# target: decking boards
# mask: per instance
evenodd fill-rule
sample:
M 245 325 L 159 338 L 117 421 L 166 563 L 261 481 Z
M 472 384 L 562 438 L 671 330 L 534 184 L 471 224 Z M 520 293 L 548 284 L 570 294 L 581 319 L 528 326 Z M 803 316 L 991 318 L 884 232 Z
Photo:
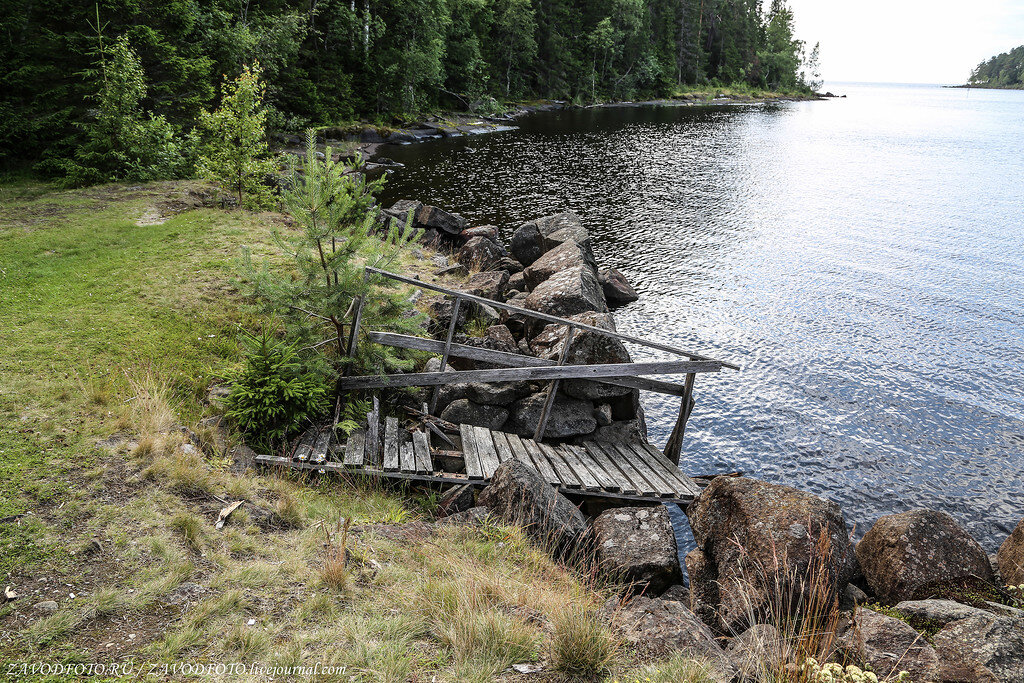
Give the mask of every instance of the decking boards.
M 335 446 L 332 430 L 312 428 L 300 437 L 291 456 L 257 456 L 258 464 L 330 472 L 363 472 L 371 475 L 411 480 L 487 484 L 503 461 L 514 459 L 537 471 L 544 480 L 566 493 L 583 496 L 687 502 L 700 493 L 697 485 L 652 445 L 642 442 L 587 441 L 579 445 L 539 443 L 531 439 L 470 425 L 459 425 L 460 450 L 465 466 L 465 472 L 438 472 L 429 432 L 422 429 L 409 431 L 394 416 L 381 420 L 377 405 L 368 417 L 368 428 L 354 430 L 343 445 Z M 449 444 L 442 444 L 443 454 L 452 455 Z

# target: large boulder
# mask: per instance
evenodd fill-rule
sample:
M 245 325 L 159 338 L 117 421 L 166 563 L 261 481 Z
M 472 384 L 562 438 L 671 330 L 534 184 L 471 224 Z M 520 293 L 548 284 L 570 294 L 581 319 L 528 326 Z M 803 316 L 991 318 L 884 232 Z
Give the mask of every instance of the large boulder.
M 577 329 L 574 333 L 566 360 L 568 364 L 590 364 L 629 363 L 631 359 L 629 352 L 620 340 L 597 332 Z M 599 401 L 631 393 L 631 388 L 580 379 L 571 379 L 560 384 L 567 395 L 577 398 Z M 549 324 L 530 341 L 531 350 L 539 357 L 555 360 L 559 358 L 564 346 L 567 331 L 565 325 Z M 615 331 L 614 319 L 610 313 L 589 312 L 570 316 L 569 319 L 603 329 Z M 630 417 L 636 417 L 634 411 Z
M 529 387 L 528 383 L 514 382 L 504 383 L 458 382 L 440 387 L 438 392 L 437 409 L 442 410 L 454 401 L 461 399 L 467 399 L 477 404 L 499 406 L 507 406 L 515 400 L 529 393 Z
M 999 573 L 1003 581 L 1008 585 L 1018 586 L 1024 583 L 1024 520 L 1021 520 L 1011 534 L 1000 547 L 997 554 L 997 560 Z
M 603 293 L 593 269 L 586 266 L 579 266 L 561 271 L 541 283 L 524 299 L 523 306 L 528 309 L 561 317 L 565 317 L 590 311 L 605 312 L 607 308 Z
M 470 276 L 460 288 L 460 290 L 468 293 L 501 302 L 504 298 L 509 280 L 509 273 L 502 270 L 486 271 L 476 273 Z
M 564 396 L 559 393 L 552 407 L 545 429 L 545 437 L 560 439 L 591 434 L 597 427 L 597 421 L 593 414 L 593 406 L 591 402 Z M 532 437 L 539 422 L 546 398 L 546 392 L 540 392 L 519 400 L 509 406 L 509 418 L 504 430 L 526 437 Z
M 912 681 L 934 681 L 940 662 L 935 650 L 923 635 L 901 620 L 862 607 L 856 611 L 854 620 L 837 634 L 835 646 L 845 657 L 861 666 L 867 665 L 882 680 L 894 677 L 901 671 L 907 671 Z
M 626 644 L 644 656 L 663 657 L 672 653 L 680 653 L 685 656 L 706 661 L 712 666 L 717 680 L 731 681 L 736 675 L 735 667 L 722 650 L 709 628 L 680 602 L 636 596 L 624 604 L 613 598 L 606 603 L 603 610 L 607 618 Z
M 865 535 L 856 548 L 856 555 L 868 584 L 877 597 L 889 603 L 915 599 L 918 590 L 933 584 L 975 580 L 993 581 L 994 577 L 987 555 L 976 541 L 972 538 L 945 512 L 921 509 L 881 517 Z
M 567 241 L 582 243 L 590 238 L 578 216 L 572 213 L 563 213 L 541 218 L 524 224 L 515 230 L 512 236 L 510 247 L 515 258 L 525 266 L 529 266 L 551 249 Z
M 573 241 L 567 241 L 545 253 L 523 271 L 526 285 L 529 290 L 533 290 L 538 285 L 557 273 L 566 269 L 587 266 L 596 272 L 596 262 L 589 240 L 581 244 Z
M 608 267 L 598 271 L 598 280 L 602 286 L 605 297 L 610 307 L 615 307 L 634 302 L 639 299 L 639 295 L 622 273 L 616 269 Z
M 837 595 L 854 575 L 855 559 L 842 512 L 835 503 L 796 489 L 743 477 L 717 477 L 686 510 L 697 546 L 686 558 L 691 581 L 692 605 L 701 617 L 725 633 L 739 632 L 749 626 L 751 616 L 755 618 L 767 608 L 780 586 L 795 600 L 801 598 L 802 586 L 814 584 L 827 593 L 819 599 Z
M 458 236 L 467 227 L 468 221 L 460 215 L 447 212 L 438 207 L 423 205 L 418 212 L 415 220 L 418 226 L 427 229 L 434 229 L 451 237 Z
M 470 269 L 488 270 L 500 262 L 505 255 L 504 248 L 495 242 L 485 237 L 478 236 L 468 240 L 456 254 L 455 259 L 461 264 Z
M 456 424 L 465 424 L 483 427 L 493 430 L 500 430 L 505 424 L 509 416 L 509 410 L 500 406 L 478 404 L 464 398 L 453 400 L 439 415 L 443 419 Z
M 661 505 L 651 507 L 624 507 L 607 509 L 595 518 L 592 525 L 597 560 L 602 571 L 613 580 L 629 583 L 631 592 L 648 594 L 661 592 L 673 584 L 681 583 L 682 578 L 674 532 L 666 508 Z
M 942 664 L 942 681 L 982 681 L 998 683 L 1019 683 L 1024 680 L 1024 620 L 1001 616 L 976 616 L 952 622 L 944 627 L 934 638 L 934 645 Z
M 991 617 L 991 613 L 980 608 L 962 604 L 951 600 L 933 599 L 909 601 L 900 602 L 895 605 L 895 609 L 910 617 L 945 624 L 958 620 L 976 616 Z
M 487 507 L 492 515 L 507 523 L 522 526 L 533 540 L 559 556 L 585 555 L 589 537 L 585 518 L 571 502 L 560 494 L 533 469 L 516 460 L 507 460 L 501 464 L 495 472 L 490 483 L 478 496 L 478 505 Z

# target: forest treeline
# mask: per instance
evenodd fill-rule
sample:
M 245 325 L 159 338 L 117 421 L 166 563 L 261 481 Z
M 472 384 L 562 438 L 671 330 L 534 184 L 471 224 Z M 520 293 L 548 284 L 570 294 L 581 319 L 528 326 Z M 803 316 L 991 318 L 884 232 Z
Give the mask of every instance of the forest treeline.
M 1024 44 L 1007 52 L 994 56 L 978 65 L 972 72 L 968 84 L 974 87 L 1009 88 L 1015 89 L 1024 88 Z
M 98 116 L 100 93 L 111 88 L 102 64 L 116 44 L 140 64 L 137 110 L 160 123 L 145 128 L 145 135 L 188 134 L 204 110 L 216 105 L 222 79 L 236 77 L 246 65 L 260 64 L 269 129 L 295 131 L 314 125 L 336 125 L 361 117 L 385 124 L 397 116 L 446 108 L 464 108 L 484 113 L 501 101 L 552 97 L 580 102 L 662 96 L 689 85 L 740 85 L 777 90 L 800 90 L 814 85 L 816 67 L 793 32 L 793 14 L 784 0 L 762 5 L 760 0 L 229 0 L 102 0 L 97 4 L 73 0 L 5 1 L 0 20 L 2 75 L 0 89 L 0 159 L 41 162 L 36 168 L 51 169 L 79 149 Z

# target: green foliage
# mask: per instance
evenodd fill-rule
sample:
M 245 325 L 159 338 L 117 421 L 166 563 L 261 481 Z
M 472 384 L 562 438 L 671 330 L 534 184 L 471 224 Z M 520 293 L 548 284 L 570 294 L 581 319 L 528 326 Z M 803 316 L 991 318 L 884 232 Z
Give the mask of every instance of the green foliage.
M 391 124 L 391 119 L 452 106 L 482 113 L 497 108 L 492 98 L 557 98 L 579 102 L 664 96 L 682 87 L 712 84 L 800 89 L 804 86 L 800 75 L 802 43 L 794 38 L 792 13 L 783 0 L 774 0 L 764 12 L 759 0 L 368 0 L 280 0 L 251 3 L 181 0 L 145 4 L 135 0 L 103 0 L 101 21 L 111 34 L 126 36 L 150 81 L 138 109 L 179 133 L 193 129 L 203 111 L 216 106 L 219 75 L 240 73 L 246 64 L 261 64 L 263 85 L 249 87 L 251 100 L 261 99 L 265 124 L 274 130 L 296 131 L 311 126 L 340 126 L 360 116 Z M 62 162 L 87 140 L 84 124 L 95 118 L 89 96 L 96 92 L 93 55 L 95 7 L 66 0 L 47 0 L 34 3 L 12 3 L 0 17 L 0 59 L 5 66 L 0 82 L 0 158 L 44 161 L 42 169 L 64 172 Z M 978 84 L 1020 80 L 1019 51 L 980 66 L 975 78 Z M 146 140 L 152 145 L 166 139 L 161 123 L 152 123 Z M 806 80 L 815 79 L 808 65 Z
M 126 36 L 122 35 L 107 50 L 99 33 L 99 68 L 89 73 L 98 81 L 98 92 L 94 98 L 97 104 L 95 119 L 83 125 L 86 137 L 72 157 L 55 162 L 63 174 L 62 185 L 70 187 L 120 180 L 137 182 L 190 176 L 194 165 L 192 139 L 177 136 L 171 124 L 163 117 L 145 113 L 141 105 L 147 94 L 146 78 L 139 58 Z
M 969 86 L 980 87 L 1018 89 L 1024 88 L 1024 45 L 1012 49 L 1008 52 L 997 55 L 979 64 L 972 72 L 968 82 Z
M 351 170 L 337 160 L 330 146 L 320 155 L 314 130 L 309 130 L 305 158 L 293 157 L 282 197 L 283 204 L 302 229 L 297 234 L 277 235 L 280 249 L 291 261 L 292 271 L 281 272 L 266 266 L 252 272 L 255 296 L 267 309 L 285 320 L 288 340 L 306 349 L 320 350 L 328 371 L 339 372 L 351 364 L 357 372 L 384 372 L 411 368 L 411 362 L 398 351 L 381 345 L 359 344 L 350 356 L 349 342 L 353 312 L 361 299 L 363 329 L 388 329 L 414 334 L 421 318 L 414 314 L 407 293 L 375 278 L 364 276 L 364 266 L 387 268 L 398 260 L 413 236 L 409 226 L 392 221 L 387 230 L 382 227 L 373 196 L 383 186 L 384 178 L 368 182 L 358 158 Z
M 278 342 L 264 330 L 261 336 L 245 335 L 248 352 L 243 368 L 231 377 L 232 389 L 226 401 L 228 417 L 233 420 L 254 445 L 272 450 L 284 443 L 291 430 L 302 428 L 307 421 L 322 415 L 328 406 L 328 394 L 323 375 L 313 370 L 303 360 L 294 346 Z
M 268 207 L 272 202 L 273 193 L 268 181 L 276 174 L 277 164 L 270 155 L 266 137 L 266 111 L 263 105 L 266 87 L 260 80 L 262 69 L 257 61 L 251 66 L 244 67 L 240 75 L 231 81 L 225 77 L 222 87 L 220 107 L 213 111 L 203 111 L 199 117 L 199 126 L 203 133 L 203 145 L 198 162 L 199 173 L 205 178 L 215 181 L 235 196 L 240 205 L 256 209 Z

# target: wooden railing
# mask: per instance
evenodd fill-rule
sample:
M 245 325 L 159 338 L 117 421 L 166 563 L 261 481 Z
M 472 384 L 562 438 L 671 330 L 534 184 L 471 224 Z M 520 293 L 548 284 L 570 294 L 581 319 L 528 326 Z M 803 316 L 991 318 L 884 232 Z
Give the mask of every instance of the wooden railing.
M 444 294 L 452 298 L 451 321 L 444 341 L 372 330 L 366 334 L 368 341 L 389 346 L 441 354 L 441 371 L 400 375 L 344 377 L 339 381 L 338 390 L 352 390 L 416 386 L 438 386 L 459 381 L 490 382 L 533 380 L 549 380 L 545 401 L 533 438 L 539 442 L 543 437 L 560 381 L 564 379 L 585 379 L 681 397 L 679 415 L 664 451 L 666 456 L 678 464 L 685 426 L 694 404 L 693 393 L 696 375 L 700 373 L 717 372 L 724 368 L 739 369 L 736 365 L 663 343 L 617 332 L 475 295 L 374 268 L 366 268 L 366 277 L 379 276 L 426 290 Z M 460 308 L 464 302 L 481 304 L 538 320 L 566 326 L 566 333 L 558 360 L 544 359 L 454 343 Z M 605 364 L 567 365 L 568 353 L 575 333 L 580 330 L 590 332 L 681 356 L 687 359 Z M 503 366 L 495 369 L 456 371 L 445 371 L 449 358 L 453 356 Z M 355 354 L 364 302 L 361 298 L 356 304 L 348 348 L 349 355 Z M 683 385 L 642 377 L 655 374 L 685 374 Z M 436 388 L 428 408 L 435 411 L 438 393 Z

